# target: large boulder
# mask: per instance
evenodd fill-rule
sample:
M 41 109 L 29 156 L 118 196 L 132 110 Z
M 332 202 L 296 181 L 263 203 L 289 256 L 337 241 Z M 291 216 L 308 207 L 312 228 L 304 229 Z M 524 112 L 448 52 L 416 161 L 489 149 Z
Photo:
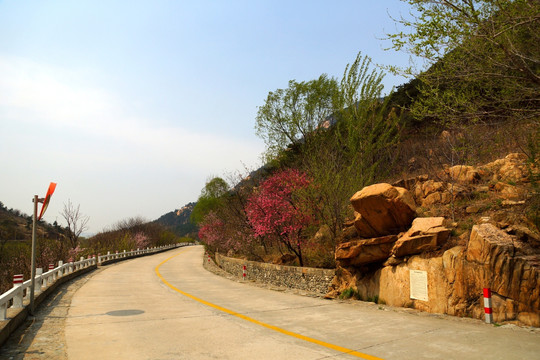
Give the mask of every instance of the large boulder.
M 337 245 L 335 256 L 338 265 L 342 267 L 359 266 L 376 262 L 382 262 L 389 257 L 394 244 L 397 239 L 397 235 L 391 235 L 387 236 L 364 240 L 355 240 Z
M 471 166 L 463 165 L 455 165 L 455 166 L 448 168 L 446 171 L 447 174 L 451 179 L 460 183 L 467 184 L 477 183 L 481 179 L 480 172 L 475 168 Z
M 487 223 L 485 224 L 477 225 L 473 227 L 467 249 L 466 258 L 469 261 L 481 264 L 489 264 L 496 259 L 502 256 L 513 255 L 514 251 L 513 239 L 512 236 L 494 226 L 494 225 Z
M 416 206 L 413 198 L 410 192 L 404 188 L 396 187 L 386 183 L 381 183 L 365 187 L 360 191 L 354 194 L 350 201 L 356 213 L 355 226 L 360 236 L 366 238 L 373 238 L 393 234 L 397 234 L 407 229 L 411 224 L 416 214 Z
M 411 228 L 397 240 L 392 251 L 392 256 L 399 258 L 407 255 L 411 255 L 433 250 L 445 243 L 450 234 L 450 230 L 444 227 L 444 217 L 427 217 L 425 218 L 416 218 L 413 222 Z
M 418 182 L 415 187 L 414 193 L 417 201 L 423 207 L 428 207 L 434 204 L 449 204 L 454 199 L 460 196 L 466 191 L 465 187 L 456 183 L 449 183 L 431 180 L 429 180 L 422 182 Z
M 437 243 L 436 236 L 430 234 L 428 235 L 406 236 L 401 237 L 396 243 L 392 250 L 392 255 L 397 258 L 402 257 L 407 255 L 418 254 L 424 252 L 435 250 L 437 247 Z

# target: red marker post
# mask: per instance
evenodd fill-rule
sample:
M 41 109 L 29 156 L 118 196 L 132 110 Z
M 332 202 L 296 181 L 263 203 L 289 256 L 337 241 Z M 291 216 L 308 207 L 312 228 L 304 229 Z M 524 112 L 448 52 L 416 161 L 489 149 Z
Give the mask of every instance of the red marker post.
M 247 269 L 246 265 L 243 265 L 243 279 L 245 282 L 247 274 Z
M 13 297 L 13 307 L 16 308 L 22 308 L 23 306 L 23 290 L 21 289 L 16 296 Z M 13 276 L 13 286 L 14 288 L 18 288 L 22 287 L 23 283 L 23 274 L 18 274 Z
M 483 291 L 484 302 L 485 318 L 485 322 L 489 324 L 493 323 L 492 304 L 491 296 L 491 292 L 490 288 L 484 288 Z

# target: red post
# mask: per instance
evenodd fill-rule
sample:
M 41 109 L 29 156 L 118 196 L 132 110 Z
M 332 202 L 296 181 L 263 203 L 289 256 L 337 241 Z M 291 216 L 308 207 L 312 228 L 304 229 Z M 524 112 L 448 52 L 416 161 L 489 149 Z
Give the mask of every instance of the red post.
M 491 292 L 490 288 L 484 288 L 483 291 L 484 302 L 485 318 L 485 322 L 489 324 L 493 323 L 492 305 L 491 296 Z
M 243 265 L 243 279 L 245 282 L 247 273 L 247 269 L 246 265 Z
M 16 274 L 18 275 L 13 275 L 13 287 L 22 286 L 23 282 L 23 274 Z
M 23 292 L 22 288 L 21 289 L 17 295 L 13 297 L 13 307 L 16 308 L 22 308 L 23 306 Z M 23 282 L 23 276 L 22 274 L 18 274 L 13 276 L 13 286 L 14 288 L 21 287 L 22 287 Z

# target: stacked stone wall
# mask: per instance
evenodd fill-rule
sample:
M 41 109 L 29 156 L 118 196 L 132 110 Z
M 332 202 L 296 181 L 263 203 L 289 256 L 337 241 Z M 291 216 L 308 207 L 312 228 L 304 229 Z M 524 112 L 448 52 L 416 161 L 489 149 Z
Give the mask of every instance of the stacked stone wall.
M 278 265 L 251 261 L 227 257 L 220 254 L 216 254 L 216 263 L 221 268 L 239 279 L 243 279 L 243 266 L 246 265 L 246 281 L 253 281 L 295 289 L 303 290 L 316 293 L 323 295 L 327 293 L 330 284 L 335 275 L 335 269 L 324 269 Z

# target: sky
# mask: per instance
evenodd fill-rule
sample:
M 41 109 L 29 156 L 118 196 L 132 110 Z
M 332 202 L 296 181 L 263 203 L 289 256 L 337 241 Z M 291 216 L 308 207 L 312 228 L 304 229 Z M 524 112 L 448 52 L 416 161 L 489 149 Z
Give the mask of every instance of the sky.
M 233 174 L 244 174 L 259 167 L 265 146 L 254 130 L 257 108 L 263 105 L 268 92 L 287 87 L 289 80 L 308 81 L 325 74 L 340 79 L 347 64 L 353 62 L 358 52 L 370 56 L 375 64 L 406 66 L 410 60 L 407 54 L 383 50 L 391 45 L 384 35 L 399 29 L 391 18 L 409 14 L 408 4 L 397 0 L 372 1 L 366 0 L 305 1 L 297 0 L 195 1 L 151 0 L 109 1 L 93 0 L 0 0 L 0 201 L 7 206 L 31 215 L 33 195 L 44 196 L 50 182 L 57 182 L 57 187 L 44 217 L 44 221 L 66 225 L 60 214 L 67 201 L 80 206 L 80 211 L 89 218 L 87 234 L 95 234 L 126 218 L 142 217 L 150 221 L 197 199 L 207 180 L 214 176 L 229 177 Z M 386 92 L 408 80 L 387 74 L 384 81 Z

